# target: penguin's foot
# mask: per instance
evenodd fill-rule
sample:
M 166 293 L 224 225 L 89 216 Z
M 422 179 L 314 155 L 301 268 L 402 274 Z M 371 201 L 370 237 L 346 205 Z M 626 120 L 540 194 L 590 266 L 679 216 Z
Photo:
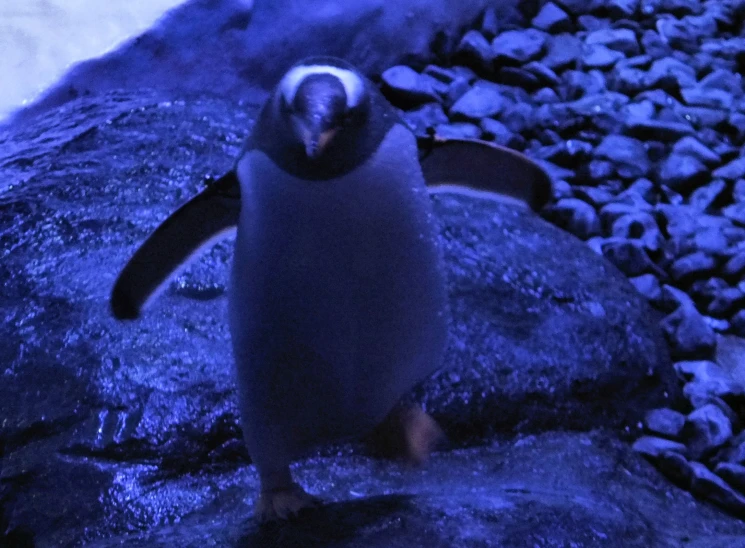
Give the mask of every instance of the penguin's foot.
M 256 504 L 255 512 L 260 522 L 264 522 L 280 520 L 286 520 L 297 515 L 302 510 L 308 508 L 315 508 L 321 506 L 321 500 L 307 493 L 298 484 L 294 483 L 288 488 L 282 488 L 262 491 L 260 496 Z
M 419 465 L 424 464 L 438 444 L 445 440 L 445 435 L 435 420 L 418 407 L 397 405 L 388 415 L 372 434 L 368 440 L 374 451 L 382 456 L 390 458 L 401 457 L 412 465 Z

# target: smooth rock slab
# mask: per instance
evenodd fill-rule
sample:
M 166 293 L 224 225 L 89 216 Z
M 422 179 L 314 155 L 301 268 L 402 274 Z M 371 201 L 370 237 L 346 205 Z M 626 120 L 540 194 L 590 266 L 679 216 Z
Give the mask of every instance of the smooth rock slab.
M 159 478 L 172 496 L 166 502 L 186 511 L 197 496 L 185 489 L 211 490 L 200 478 L 204 472 L 246 463 L 237 415 L 224 292 L 232 252 L 228 241 L 215 247 L 174 281 L 138 322 L 120 323 L 110 317 L 107 300 L 114 277 L 133 251 L 157 224 L 201 187 L 204 176 L 221 176 L 239 153 L 255 112 L 218 99 L 157 104 L 151 96 L 114 95 L 109 100 L 83 99 L 0 137 L 0 163 L 7 186 L 0 196 L 0 305 L 5 323 L 0 348 L 4 361 L 0 386 L 1 520 L 17 538 L 70 540 L 86 527 L 138 528 L 152 522 L 150 517 L 128 513 L 132 499 L 148 499 L 145 475 Z M 445 369 L 412 393 L 438 420 L 454 442 L 489 433 L 635 424 L 647 408 L 669 405 L 663 394 L 677 394 L 665 342 L 657 326 L 658 317 L 623 275 L 576 239 L 532 214 L 486 200 L 440 195 L 434 199 L 447 264 L 453 319 Z
M 121 510 L 152 520 L 137 531 L 89 543 L 90 548 L 196 546 L 263 548 L 298 546 L 350 548 L 377 548 L 423 546 L 437 548 L 555 546 L 602 546 L 611 548 L 696 546 L 720 548 L 733 547 L 745 533 L 745 524 L 669 484 L 652 466 L 624 445 L 601 434 L 550 434 L 435 456 L 423 470 L 413 471 L 355 456 L 311 459 L 296 468 L 300 481 L 330 504 L 286 525 L 260 528 L 252 517 L 251 504 L 258 483 L 252 467 L 208 474 L 213 486 L 201 492 L 188 478 L 176 478 L 168 487 L 178 489 L 187 503 L 181 508 L 158 507 L 158 502 L 171 500 L 167 485 L 156 485 L 147 497 L 130 500 Z M 171 517 L 180 516 L 178 523 L 164 523 Z

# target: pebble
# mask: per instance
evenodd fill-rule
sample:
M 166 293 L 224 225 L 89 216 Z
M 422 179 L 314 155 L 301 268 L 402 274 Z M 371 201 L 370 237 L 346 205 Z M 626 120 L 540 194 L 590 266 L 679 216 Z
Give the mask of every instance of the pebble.
M 573 35 L 567 34 L 559 34 L 548 39 L 546 49 L 546 54 L 542 61 L 543 64 L 555 71 L 573 68 L 580 57 L 582 52 L 582 44 L 581 40 Z
M 498 87 L 488 84 L 479 85 L 478 83 L 464 94 L 454 103 L 449 112 L 454 121 L 478 121 L 482 118 L 495 116 L 506 109 L 509 103 L 502 95 Z
M 616 237 L 630 239 L 638 239 L 648 251 L 657 251 L 662 247 L 663 241 L 663 237 L 660 231 L 656 219 L 649 213 L 639 212 L 623 215 L 614 221 L 611 228 L 611 235 Z
M 612 161 L 616 166 L 617 174 L 623 178 L 631 179 L 635 179 L 646 176 L 649 172 L 651 168 L 651 164 L 647 155 L 647 151 L 642 142 L 637 139 L 631 137 L 620 135 L 608 135 L 601 142 L 594 152 L 596 158 Z
M 684 122 L 633 118 L 625 122 L 626 130 L 624 132 L 630 136 L 642 139 L 653 139 L 666 142 L 675 142 L 686 136 L 693 135 L 695 131 L 692 125 L 684 120 Z
M 722 269 L 722 275 L 731 279 L 742 278 L 745 273 L 745 250 L 732 256 L 724 265 Z
M 696 157 L 673 152 L 665 159 L 660 167 L 658 176 L 661 183 L 682 194 L 688 194 L 699 185 L 706 181 L 710 175 L 709 169 Z
M 435 127 L 435 131 L 436 135 L 446 138 L 463 139 L 480 139 L 482 132 L 480 127 L 470 123 L 462 122 L 456 122 L 454 123 L 440 124 Z
M 629 280 L 639 292 L 651 302 L 655 303 L 660 300 L 662 292 L 660 283 L 656 276 L 648 273 L 629 278 Z
M 491 46 L 495 61 L 496 63 L 504 62 L 516 64 L 523 64 L 538 58 L 543 51 L 547 40 L 547 34 L 536 29 L 527 29 L 523 30 L 513 30 L 504 32 L 497 36 L 492 42 Z
M 720 291 L 706 309 L 707 313 L 715 317 L 723 317 L 728 316 L 732 313 L 742 308 L 745 303 L 745 294 L 739 288 L 733 287 L 729 287 Z
M 714 472 L 732 487 L 745 494 L 745 466 L 736 463 L 722 462 L 715 467 Z
M 382 79 L 384 86 L 388 93 L 403 103 L 408 105 L 440 100 L 440 93 L 444 94 L 447 90 L 447 86 L 433 77 L 428 75 L 418 73 L 408 66 L 399 65 L 390 68 L 383 72 Z
M 719 407 L 713 404 L 707 404 L 695 410 L 688 415 L 681 431 L 681 437 L 686 440 L 690 456 L 696 460 L 709 455 L 716 449 L 725 444 L 732 435 L 732 427 L 729 419 Z
M 518 134 L 512 132 L 503 124 L 497 120 L 489 118 L 485 118 L 481 121 L 480 126 L 484 134 L 484 138 L 491 140 L 503 146 L 515 149 L 520 149 L 524 147 L 524 139 Z
M 721 205 L 725 197 L 727 186 L 723 180 L 717 179 L 706 185 L 700 186 L 692 192 L 689 198 L 689 204 L 696 209 L 703 212 L 708 211 L 716 205 Z
M 701 357 L 711 355 L 716 343 L 715 335 L 712 329 L 692 303 L 682 305 L 663 319 L 661 323 L 661 327 L 668 337 L 673 355 L 680 357 Z
M 594 207 L 579 199 L 575 198 L 566 198 L 560 200 L 555 204 L 544 209 L 544 216 L 551 222 L 563 228 L 583 240 L 586 240 L 601 233 L 600 221 Z
M 696 158 L 708 166 L 718 165 L 721 161 L 721 157 L 693 136 L 684 136 L 674 144 L 672 148 L 672 152 L 689 156 Z
M 720 477 L 711 471 L 703 464 L 699 462 L 691 462 L 692 471 L 690 488 L 693 493 L 712 501 L 741 518 L 745 518 L 745 496 L 739 494 Z
M 642 436 L 636 440 L 632 446 L 632 450 L 649 457 L 656 458 L 661 456 L 666 453 L 676 453 L 684 456 L 687 452 L 687 447 L 682 443 L 663 438 L 652 436 Z
M 573 30 L 572 18 L 561 8 L 554 3 L 549 1 L 544 5 L 533 19 L 531 23 L 535 28 L 554 34 Z
M 737 225 L 741 226 L 745 226 L 745 202 L 740 202 L 726 207 L 722 209 L 722 214 L 733 222 Z
M 655 270 L 655 266 L 641 245 L 632 241 L 620 241 L 617 239 L 612 239 L 602 247 L 602 255 L 613 264 L 622 272 L 628 276 L 638 276 L 646 272 Z
M 666 438 L 677 439 L 680 435 L 686 420 L 686 416 L 679 412 L 666 408 L 654 409 L 646 413 L 644 420 L 644 426 L 650 432 Z
M 491 71 L 494 59 L 494 54 L 490 43 L 487 39 L 481 32 L 474 30 L 469 30 L 462 38 L 456 49 L 456 55 L 459 60 L 473 65 L 483 71 Z
M 589 33 L 585 39 L 585 43 L 589 45 L 601 45 L 616 51 L 620 52 L 626 56 L 635 56 L 641 51 L 634 31 L 626 28 L 617 28 L 613 29 L 609 28 L 594 31 Z
M 686 255 L 674 261 L 670 268 L 670 273 L 674 282 L 681 284 L 686 284 L 698 279 L 706 278 L 714 273 L 717 265 L 716 259 L 703 251 L 697 251 Z

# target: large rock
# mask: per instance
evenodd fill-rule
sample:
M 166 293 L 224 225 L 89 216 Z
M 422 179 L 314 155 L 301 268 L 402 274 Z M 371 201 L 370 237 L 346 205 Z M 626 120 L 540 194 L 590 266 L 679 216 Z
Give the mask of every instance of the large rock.
M 181 508 L 174 508 L 172 495 L 164 484 L 156 485 L 146 497 L 134 497 L 123 505 L 134 514 L 148 516 L 159 512 L 158 525 L 148 531 L 130 533 L 91 543 L 89 548 L 195 546 L 262 548 L 283 548 L 289 546 L 332 546 L 342 548 L 387 548 L 393 546 L 429 546 L 435 548 L 522 548 L 528 546 L 601 546 L 611 548 L 637 548 L 689 546 L 726 548 L 745 534 L 745 525 L 672 485 L 639 456 L 631 454 L 628 446 L 601 434 L 551 433 L 520 438 L 515 442 L 436 455 L 424 471 L 405 472 L 398 466 L 381 464 L 366 458 L 348 456 L 311 458 L 296 469 L 301 481 L 332 504 L 281 527 L 260 528 L 251 517 L 251 499 L 246 499 L 245 492 L 255 493 L 258 483 L 253 469 L 211 473 L 211 488 L 201 491 L 185 476 L 174 481 L 184 499 Z M 186 512 L 190 514 L 172 525 L 167 522 Z M 136 492 L 138 485 L 127 486 Z
M 357 0 L 350 2 L 335 0 L 274 0 L 268 1 L 238 0 L 188 0 L 165 15 L 154 27 L 105 56 L 78 64 L 35 104 L 19 113 L 21 119 L 45 109 L 57 106 L 77 96 L 117 89 L 156 89 L 167 98 L 206 93 L 251 101 L 261 100 L 287 68 L 299 59 L 311 55 L 332 55 L 345 58 L 370 75 L 377 75 L 390 66 L 404 62 L 433 60 L 437 48 L 453 49 L 460 39 L 463 28 L 474 23 L 485 8 L 491 8 L 501 21 L 510 21 L 518 0 L 433 0 L 426 2 L 407 0 L 392 3 L 385 0 Z
M 155 226 L 201 186 L 205 175 L 218 176 L 231 166 L 252 123 L 253 109 L 245 112 L 223 99 L 158 104 L 154 96 L 119 93 L 96 99 L 81 99 L 0 136 L 0 163 L 4 187 L 0 187 L 0 309 L 4 323 L 0 354 L 3 358 L 0 387 L 0 524 L 11 544 L 64 545 L 86 537 L 140 529 L 167 522 L 213 500 L 216 484 L 229 499 L 256 483 L 237 467 L 247 462 L 238 424 L 224 293 L 231 253 L 230 243 L 220 244 L 177 279 L 140 321 L 122 324 L 111 319 L 106 301 L 118 269 Z M 532 214 L 487 201 L 443 195 L 435 198 L 447 261 L 453 318 L 446 370 L 421 385 L 410 396 L 424 403 L 456 443 L 492 432 L 537 432 L 550 428 L 583 428 L 634 425 L 650 407 L 670 406 L 662 392 L 674 393 L 666 347 L 651 309 L 620 273 L 579 241 Z M 369 469 L 344 460 L 360 483 L 352 491 L 369 496 L 376 491 L 364 487 Z M 160 501 L 148 510 L 138 507 L 147 500 Z M 164 490 L 150 498 L 152 481 Z M 338 498 L 355 498 L 355 493 L 339 493 Z

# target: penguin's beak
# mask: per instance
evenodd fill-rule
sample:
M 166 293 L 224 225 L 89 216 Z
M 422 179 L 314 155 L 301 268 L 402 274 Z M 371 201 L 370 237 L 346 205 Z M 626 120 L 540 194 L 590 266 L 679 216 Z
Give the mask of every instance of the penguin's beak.
M 294 122 L 295 132 L 304 145 L 308 158 L 315 159 L 322 155 L 324 151 L 337 132 L 338 128 L 334 127 L 330 127 L 321 119 L 315 119 L 307 121 L 295 117 Z

